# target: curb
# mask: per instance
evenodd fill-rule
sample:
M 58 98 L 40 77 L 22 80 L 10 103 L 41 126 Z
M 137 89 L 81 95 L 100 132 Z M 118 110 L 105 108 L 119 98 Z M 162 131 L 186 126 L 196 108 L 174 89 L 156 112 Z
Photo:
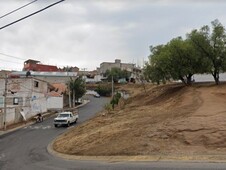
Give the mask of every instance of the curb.
M 187 162 L 198 163 L 202 162 L 215 163 L 226 163 L 226 155 L 199 155 L 181 155 L 183 154 L 177 155 L 156 154 L 154 155 L 146 155 L 126 156 L 91 156 L 71 155 L 58 152 L 53 149 L 53 144 L 57 138 L 55 138 L 47 147 L 47 149 L 48 153 L 55 157 L 56 157 L 67 160 L 71 160 L 90 161 L 95 161 L 114 162 L 158 162 L 162 161 L 167 162 L 177 161 L 180 162 Z M 90 102 L 88 100 L 87 102 L 83 104 L 76 107 L 77 108 L 81 107 L 86 104 Z
M 66 160 L 88 161 L 95 161 L 114 162 L 173 162 L 171 161 L 176 162 L 174 161 L 180 162 L 199 163 L 226 163 L 226 155 L 178 155 L 162 155 L 158 154 L 154 155 L 146 155 L 126 156 L 86 156 L 72 155 L 61 153 L 58 152 L 53 149 L 53 144 L 56 139 L 55 138 L 47 147 L 47 149 L 48 153 L 55 157 L 57 157 Z
M 34 122 L 29 122 L 27 123 L 26 123 L 17 127 L 7 130 L 3 130 L 1 131 L 0 129 L 0 137 L 7 134 L 22 128 L 30 125 L 34 124 Z

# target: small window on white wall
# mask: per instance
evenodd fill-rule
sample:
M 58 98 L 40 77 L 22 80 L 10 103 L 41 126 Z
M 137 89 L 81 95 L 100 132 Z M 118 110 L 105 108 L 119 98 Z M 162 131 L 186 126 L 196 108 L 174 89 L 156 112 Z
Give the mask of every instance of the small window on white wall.
M 39 82 L 38 81 L 34 81 L 34 87 L 39 87 Z
M 13 105 L 18 105 L 19 103 L 19 98 L 18 97 L 14 97 L 13 100 Z

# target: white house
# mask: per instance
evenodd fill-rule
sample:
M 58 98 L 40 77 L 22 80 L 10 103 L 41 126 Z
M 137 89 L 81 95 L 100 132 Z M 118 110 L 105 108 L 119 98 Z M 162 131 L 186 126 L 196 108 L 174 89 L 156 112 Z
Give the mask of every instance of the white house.
M 48 83 L 45 81 L 32 77 L 25 77 L 21 78 L 14 78 L 0 79 L 0 128 L 4 126 L 4 121 L 7 125 L 19 122 L 23 120 L 24 119 L 28 119 L 32 117 L 38 113 L 46 112 L 47 110 L 47 101 Z
M 52 91 L 48 93 L 47 98 L 47 109 L 50 110 L 62 110 L 63 108 L 63 95 L 58 93 L 54 91 Z

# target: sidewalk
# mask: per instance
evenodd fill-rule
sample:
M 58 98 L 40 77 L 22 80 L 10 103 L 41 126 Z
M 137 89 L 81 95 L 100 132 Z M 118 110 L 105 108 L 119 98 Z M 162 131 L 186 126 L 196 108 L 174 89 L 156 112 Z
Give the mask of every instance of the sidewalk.
M 8 133 L 12 132 L 24 127 L 31 125 L 35 123 L 34 119 L 30 118 L 32 119 L 30 119 L 26 122 L 20 122 L 16 124 L 10 125 L 7 127 L 6 126 L 6 130 L 0 130 L 0 136 L 1 136 Z M 42 114 L 44 118 L 46 118 L 52 116 L 56 114 L 56 111 L 55 113 L 51 112 L 47 112 Z M 85 105 L 91 101 L 87 100 L 84 100 L 84 102 L 80 105 L 79 105 L 72 109 L 76 109 Z

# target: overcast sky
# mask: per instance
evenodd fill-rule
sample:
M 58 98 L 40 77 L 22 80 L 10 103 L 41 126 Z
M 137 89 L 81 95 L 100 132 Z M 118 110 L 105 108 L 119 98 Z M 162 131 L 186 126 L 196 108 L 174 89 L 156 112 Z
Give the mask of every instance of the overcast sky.
M 164 44 L 179 36 L 183 37 L 193 29 L 198 29 L 204 25 L 210 25 L 211 21 L 217 19 L 226 27 L 226 1 L 222 0 L 66 0 L 40 13 L 8 27 L 0 30 L 0 70 L 4 69 L 11 70 L 22 70 L 24 61 L 28 59 L 32 59 L 41 61 L 41 63 L 55 65 L 59 67 L 68 66 L 76 66 L 81 69 L 92 70 L 96 69 L 103 62 L 114 62 L 115 59 L 120 59 L 124 63 L 133 63 L 142 66 L 144 61 L 148 60 L 149 50 L 149 45 L 155 45 Z M 43 8 L 59 0 L 39 0 L 34 3 L 6 17 L 0 19 L 0 27 L 12 22 Z M 0 16 L 7 13 L 32 1 L 24 0 L 0 0 Z M 3 53 L 14 57 L 1 55 Z

